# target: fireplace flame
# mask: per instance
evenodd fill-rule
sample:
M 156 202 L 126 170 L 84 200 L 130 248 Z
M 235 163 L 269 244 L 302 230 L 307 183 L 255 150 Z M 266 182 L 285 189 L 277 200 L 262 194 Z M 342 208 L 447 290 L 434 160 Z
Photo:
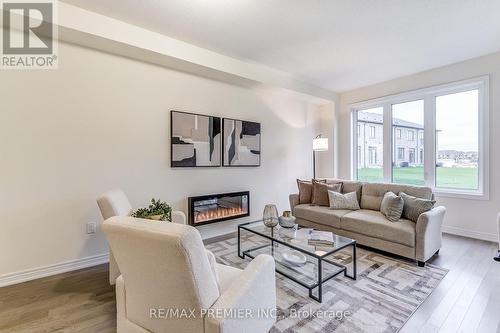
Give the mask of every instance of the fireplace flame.
M 218 207 L 213 209 L 201 212 L 195 212 L 194 222 L 196 223 L 203 222 L 211 220 L 216 219 L 246 214 L 246 210 L 240 207 L 228 208 Z

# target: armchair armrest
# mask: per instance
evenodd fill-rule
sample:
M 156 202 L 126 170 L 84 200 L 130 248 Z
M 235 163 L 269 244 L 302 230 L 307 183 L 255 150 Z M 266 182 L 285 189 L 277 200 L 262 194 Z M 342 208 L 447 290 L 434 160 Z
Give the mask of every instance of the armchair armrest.
M 205 332 L 210 333 L 237 332 L 246 333 L 261 333 L 268 332 L 274 323 L 276 314 L 275 264 L 273 258 L 268 255 L 260 255 L 253 259 L 240 276 L 238 283 L 233 283 L 218 299 L 207 312 L 205 316 Z
M 172 211 L 171 214 L 171 222 L 179 224 L 186 224 L 186 215 L 181 211 Z
M 206 249 L 205 249 L 210 265 L 211 270 L 214 275 L 217 282 L 218 287 L 220 288 L 219 281 L 219 276 L 216 268 L 216 264 L 217 264 L 215 255 L 210 251 Z
M 299 204 L 299 194 L 290 194 L 289 196 L 290 208 L 291 211 L 293 215 L 294 207 Z
M 416 228 L 416 260 L 424 262 L 437 252 L 441 248 L 442 236 L 441 229 L 444 218 L 446 212 L 446 208 L 442 206 L 438 206 L 420 215 L 417 221 Z

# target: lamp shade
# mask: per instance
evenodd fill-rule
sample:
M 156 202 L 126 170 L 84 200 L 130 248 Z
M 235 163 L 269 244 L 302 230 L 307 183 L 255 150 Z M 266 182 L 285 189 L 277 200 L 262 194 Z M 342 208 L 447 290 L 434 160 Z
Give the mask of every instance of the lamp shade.
M 313 139 L 313 150 L 316 151 L 327 151 L 328 149 L 328 138 L 324 138 L 320 137 L 321 138 L 317 138 Z

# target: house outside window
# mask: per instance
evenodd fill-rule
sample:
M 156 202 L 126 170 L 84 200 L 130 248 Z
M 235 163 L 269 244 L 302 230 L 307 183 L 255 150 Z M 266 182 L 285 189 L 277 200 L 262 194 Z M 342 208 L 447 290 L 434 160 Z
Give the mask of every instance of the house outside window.
M 415 164 L 415 150 L 414 148 L 410 148 L 409 150 L 409 154 L 408 159 L 410 164 Z
M 368 152 L 369 150 L 369 163 L 372 167 L 373 166 L 377 165 L 377 151 L 376 147 L 369 147 Z
M 400 147 L 401 148 L 398 148 L 397 152 L 398 156 L 398 160 L 404 160 L 405 156 L 405 149 Z
M 401 139 L 402 137 L 402 130 L 400 129 L 396 129 L 396 135 L 397 139 Z
M 407 133 L 407 137 L 409 141 L 414 141 L 414 134 L 415 134 L 413 130 L 408 130 Z
M 370 126 L 370 138 L 375 138 L 376 136 L 376 127 L 374 126 Z

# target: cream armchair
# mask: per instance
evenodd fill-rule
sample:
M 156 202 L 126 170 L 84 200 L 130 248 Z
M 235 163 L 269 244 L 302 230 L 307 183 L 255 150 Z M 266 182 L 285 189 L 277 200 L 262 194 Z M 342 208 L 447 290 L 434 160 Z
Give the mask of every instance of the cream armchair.
M 132 207 L 127 197 L 123 191 L 119 189 L 115 189 L 105 193 L 98 198 L 97 197 L 97 202 L 104 220 L 114 216 L 129 216 L 132 212 Z M 114 285 L 116 280 L 120 274 L 118 266 L 114 258 L 112 251 L 110 249 L 109 256 L 109 280 L 111 285 Z M 186 217 L 184 213 L 180 211 L 172 211 L 172 222 L 180 224 L 186 224 Z
M 113 217 L 104 221 L 103 228 L 122 274 L 116 281 L 117 313 L 117 333 L 147 332 L 206 333 L 224 332 L 253 333 L 268 332 L 275 320 L 276 301 L 274 261 L 272 257 L 265 255 L 258 256 L 243 270 L 215 263 L 214 255 L 205 249 L 198 231 L 191 226 L 145 220 L 129 217 Z

